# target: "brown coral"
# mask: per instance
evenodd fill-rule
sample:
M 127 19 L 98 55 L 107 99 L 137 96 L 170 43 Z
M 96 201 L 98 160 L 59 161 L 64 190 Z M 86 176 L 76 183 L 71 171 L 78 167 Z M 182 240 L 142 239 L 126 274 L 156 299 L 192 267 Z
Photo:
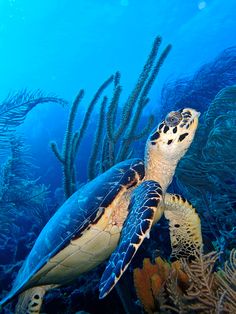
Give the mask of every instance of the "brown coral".
M 158 292 L 160 289 L 163 282 L 163 277 L 161 278 L 158 273 L 158 265 L 156 264 L 152 264 L 149 259 L 145 258 L 143 262 L 143 267 L 142 269 L 138 268 L 134 269 L 134 282 L 137 294 L 143 305 L 147 313 L 153 313 L 153 312 L 155 308 L 155 302 L 153 290 L 158 294 Z M 155 276 L 155 280 L 153 280 L 154 278 Z

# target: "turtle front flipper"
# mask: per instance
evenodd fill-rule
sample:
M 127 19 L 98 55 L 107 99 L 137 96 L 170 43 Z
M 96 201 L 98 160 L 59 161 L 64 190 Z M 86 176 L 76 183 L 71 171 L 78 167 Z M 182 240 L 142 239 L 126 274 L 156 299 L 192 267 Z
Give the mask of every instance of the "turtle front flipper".
M 185 199 L 181 196 L 176 194 L 165 194 L 165 208 L 164 213 L 165 217 L 169 220 L 169 224 L 171 244 L 172 250 L 172 257 L 177 259 L 185 257 L 194 257 L 195 253 L 200 251 L 202 247 L 202 241 L 201 224 L 200 219 L 194 207 Z
M 160 217 L 163 212 L 163 206 L 160 205 L 163 203 L 162 194 L 162 189 L 158 183 L 152 180 L 143 182 L 139 187 L 137 187 L 134 191 L 131 196 L 130 204 L 128 209 L 129 213 L 123 227 L 119 244 L 111 256 L 106 268 L 101 279 L 99 290 L 100 290 L 100 298 L 105 297 L 112 289 L 125 271 L 139 247 L 143 241 L 149 234 L 153 221 L 156 220 L 157 215 Z

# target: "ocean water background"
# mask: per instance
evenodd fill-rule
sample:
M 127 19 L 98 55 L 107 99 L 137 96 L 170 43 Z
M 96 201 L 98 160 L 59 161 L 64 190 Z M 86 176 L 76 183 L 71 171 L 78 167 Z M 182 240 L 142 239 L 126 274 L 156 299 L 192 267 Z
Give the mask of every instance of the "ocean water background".
M 0 4 L 0 52 L 1 60 L 0 65 L 1 81 L 0 99 L 4 99 L 9 93 L 27 88 L 31 90 L 40 89 L 47 94 L 55 94 L 71 102 L 78 92 L 80 88 L 84 88 L 86 93 L 83 103 L 84 109 L 96 90 L 104 80 L 117 70 L 121 71 L 123 89 L 122 96 L 126 98 L 134 85 L 152 45 L 154 37 L 159 34 L 163 39 L 162 50 L 169 42 L 174 46 L 163 67 L 151 92 L 151 106 L 158 108 L 160 92 L 163 84 L 167 79 L 174 78 L 193 73 L 200 66 L 216 57 L 222 50 L 235 44 L 236 35 L 234 31 L 236 23 L 234 14 L 235 10 L 235 1 L 230 0 L 226 2 L 218 0 L 200 1 L 149 0 L 145 2 L 141 1 L 123 0 L 100 1 L 82 0 L 21 1 L 14 0 L 8 1 L 2 0 Z M 23 130 L 28 142 L 32 147 L 33 156 L 37 159 L 40 174 L 44 183 L 54 185 L 60 180 L 60 166 L 55 159 L 50 150 L 48 144 L 50 140 L 55 139 L 60 140 L 64 133 L 66 118 L 66 110 L 54 104 L 48 104 L 35 108 L 26 119 Z M 82 160 L 83 167 L 80 168 L 85 170 L 86 160 Z M 86 177 L 86 172 L 82 171 L 82 177 Z
M 158 35 L 162 36 L 161 52 L 169 42 L 172 48 L 149 95 L 151 100 L 146 112 L 154 112 L 161 115 L 156 117 L 158 122 L 166 112 L 160 112 L 160 97 L 163 84 L 169 80 L 192 74 L 204 64 L 213 60 L 224 49 L 235 46 L 236 40 L 236 1 L 208 0 L 204 1 L 186 0 L 179 1 L 171 0 L 109 0 L 52 0 L 48 1 L 12 0 L 0 0 L 0 101 L 4 100 L 8 94 L 25 89 L 32 91 L 40 89 L 45 95 L 55 95 L 68 101 L 68 106 L 63 107 L 57 104 L 42 104 L 33 109 L 28 115 L 23 125 L 18 128 L 19 134 L 23 134 L 35 166 L 34 177 L 39 178 L 39 182 L 49 187 L 50 197 L 54 200 L 61 197 L 62 173 L 60 164 L 53 154 L 49 145 L 51 140 L 56 140 L 60 147 L 64 134 L 70 105 L 81 88 L 85 88 L 85 96 L 79 108 L 77 126 L 85 111 L 89 101 L 103 81 L 118 70 L 121 71 L 122 101 L 126 100 L 134 85 L 150 50 L 154 39 Z M 80 150 L 78 161 L 78 175 L 81 182 L 87 181 L 87 166 L 95 122 L 93 118 Z M 7 157 L 0 157 L 0 163 L 3 164 Z

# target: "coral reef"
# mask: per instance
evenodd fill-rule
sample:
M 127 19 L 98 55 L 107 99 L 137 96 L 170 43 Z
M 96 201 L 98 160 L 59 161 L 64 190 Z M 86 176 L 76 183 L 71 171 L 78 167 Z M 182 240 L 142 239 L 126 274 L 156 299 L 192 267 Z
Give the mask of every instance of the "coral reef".
M 59 151 L 56 142 L 52 141 L 51 146 L 52 150 L 57 158 L 62 164 L 63 170 L 64 189 L 65 197 L 67 198 L 75 192 L 76 188 L 76 176 L 75 161 L 77 153 L 83 137 L 88 126 L 89 120 L 93 110 L 96 104 L 101 96 L 103 92 L 106 88 L 113 80 L 113 76 L 111 76 L 98 89 L 88 107 L 85 115 L 79 130 L 73 133 L 74 124 L 78 107 L 84 95 L 84 90 L 81 90 L 74 101 L 71 107 L 68 120 L 67 127 L 65 134 L 63 147 L 61 154 Z M 102 107 L 105 107 L 106 102 L 102 102 Z
M 75 165 L 76 157 L 82 139 L 88 126 L 88 123 L 95 105 L 103 92 L 113 81 L 113 94 L 110 101 L 105 95 L 102 102 L 93 144 L 88 166 L 88 179 L 90 180 L 108 169 L 116 163 L 125 159 L 131 156 L 132 152 L 131 144 L 149 133 L 153 125 L 154 117 L 151 115 L 146 127 L 138 134 L 135 133 L 142 114 L 143 110 L 149 101 L 148 94 L 157 76 L 159 71 L 170 51 L 171 45 L 166 47 L 158 59 L 157 58 L 159 47 L 162 39 L 158 36 L 154 41 L 151 51 L 134 88 L 127 100 L 123 105 L 119 107 L 119 102 L 122 89 L 120 82 L 120 73 L 118 72 L 103 83 L 96 93 L 88 108 L 82 123 L 77 132 L 73 133 L 73 128 L 78 105 L 84 93 L 82 89 L 72 106 L 69 116 L 62 152 L 60 154 L 55 142 L 51 142 L 51 148 L 57 158 L 62 164 L 63 168 L 65 197 L 69 197 L 76 189 Z M 98 147 L 103 147 L 100 153 Z
M 151 51 L 141 73 L 135 86 L 128 99 L 124 104 L 122 108 L 122 112 L 119 126 L 115 125 L 115 115 L 117 111 L 118 102 L 120 90 L 119 80 L 117 80 L 113 99 L 108 109 L 107 120 L 107 135 L 109 142 L 109 147 L 112 147 L 113 157 L 112 154 L 108 154 L 110 159 L 116 163 L 126 159 L 130 154 L 130 146 L 133 141 L 140 139 L 149 133 L 152 127 L 154 119 L 152 115 L 149 118 L 147 125 L 139 134 L 135 134 L 142 112 L 149 101 L 148 94 L 158 74 L 160 69 L 168 55 L 171 49 L 171 45 L 168 45 L 164 50 L 158 59 L 157 58 L 158 51 L 161 43 L 161 38 L 158 36 L 154 41 Z M 121 136 L 123 133 L 122 139 L 116 154 L 115 153 L 115 145 Z M 117 79 L 120 79 L 119 75 Z
M 137 295 L 147 313 L 232 313 L 236 312 L 236 284 L 235 280 L 236 274 L 236 250 L 232 250 L 230 254 L 230 259 L 225 264 L 224 269 L 214 270 L 218 255 L 215 251 L 206 255 L 196 252 L 195 259 L 191 263 L 186 259 L 182 259 L 171 264 L 159 258 L 155 258 L 155 263 L 152 265 L 149 259 L 145 259 L 141 269 L 137 268 L 133 272 L 135 286 Z
M 163 103 L 166 108 L 161 111 L 182 107 L 186 104 L 204 111 L 196 139 L 189 152 L 179 165 L 176 175 L 177 179 L 175 183 L 183 195 L 192 202 L 200 214 L 206 251 L 212 250 L 212 242 L 215 249 L 223 254 L 212 253 L 205 255 L 201 252 L 197 254 L 200 239 L 196 220 L 193 211 L 189 217 L 191 221 L 190 228 L 196 236 L 196 245 L 191 247 L 192 260 L 186 259 L 183 251 L 175 249 L 173 239 L 178 223 L 170 224 L 171 240 L 168 239 L 168 226 L 160 222 L 154 236 L 141 249 L 133 265 L 139 264 L 143 259 L 143 268 L 134 270 L 134 280 L 137 294 L 147 312 L 174 313 L 234 313 L 236 300 L 236 261 L 235 240 L 236 230 L 235 197 L 236 111 L 236 86 L 226 87 L 215 96 L 221 88 L 235 83 L 235 48 L 230 48 L 223 52 L 215 61 L 204 66 L 192 77 L 167 84 L 163 91 Z M 107 79 L 100 87 L 89 104 L 79 129 L 75 132 L 77 112 L 85 91 L 80 91 L 70 110 L 63 146 L 60 152 L 55 142 L 51 142 L 51 148 L 62 165 L 64 180 L 64 190 L 67 198 L 78 186 L 76 179 L 76 159 L 82 140 L 86 134 L 92 114 L 98 119 L 88 167 L 88 178 L 92 179 L 119 161 L 127 158 L 137 151 L 136 139 L 141 139 L 149 132 L 153 121 L 153 115 L 148 116 L 146 125 L 140 133 L 136 133 L 148 101 L 148 93 L 158 73 L 170 50 L 170 46 L 166 47 L 158 59 L 157 55 L 161 40 L 157 37 L 136 85 L 125 103 L 121 99 L 122 86 L 119 72 Z M 38 104 L 47 102 L 66 103 L 60 98 L 43 96 L 41 92 L 31 93 L 24 91 L 8 98 L 0 108 L 0 155 L 7 151 L 11 152 L 7 161 L 2 167 L 0 179 L 0 222 L 1 226 L 0 247 L 5 249 L 0 254 L 0 275 L 2 286 L 8 291 L 11 282 L 37 235 L 56 208 L 50 205 L 48 190 L 33 174 L 34 165 L 22 138 L 16 137 L 15 130 L 25 119 L 29 111 Z M 59 313 L 71 313 L 82 309 L 98 313 L 103 309 L 107 313 L 122 313 L 122 307 L 115 293 L 108 300 L 98 301 L 96 291 L 101 271 L 96 271 L 81 277 L 74 286 L 55 290 L 47 295 L 43 311 L 53 313 L 55 309 L 55 295 L 58 302 Z M 155 264 L 142 256 L 168 256 L 172 245 L 172 255 L 181 260 L 171 263 L 155 257 Z M 103 95 L 113 83 L 113 92 L 111 98 Z M 176 217 L 175 213 L 169 209 L 166 213 L 166 219 L 170 215 L 173 222 Z M 130 290 L 131 281 L 127 275 L 125 284 Z M 95 113 L 95 105 L 101 106 L 99 112 Z M 132 291 L 128 295 L 133 303 Z M 183 217 L 190 213 L 183 211 Z M 222 266 L 229 255 L 229 260 Z
M 175 272 L 176 278 L 176 289 L 185 290 L 189 285 L 189 281 L 188 277 L 181 269 L 179 260 L 171 264 L 164 260 L 159 257 L 157 257 L 152 265 L 150 259 L 146 258 L 143 260 L 143 264 L 142 268 L 135 268 L 133 272 L 134 283 L 137 295 L 143 306 L 146 312 L 150 314 L 156 312 L 158 308 L 164 301 L 164 287 L 169 277 Z

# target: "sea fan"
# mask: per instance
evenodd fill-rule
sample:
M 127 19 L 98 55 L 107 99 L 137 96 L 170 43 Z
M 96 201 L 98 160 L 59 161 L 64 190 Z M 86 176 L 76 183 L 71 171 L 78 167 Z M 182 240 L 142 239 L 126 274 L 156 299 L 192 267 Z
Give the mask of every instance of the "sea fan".
M 195 252 L 195 259 L 190 262 L 186 259 L 182 259 L 171 264 L 164 262 L 158 258 L 155 260 L 155 264 L 151 264 L 148 259 L 144 259 L 143 268 L 134 270 L 134 280 L 136 293 L 147 313 L 180 313 L 184 314 L 193 313 L 205 314 L 226 313 L 235 313 L 236 309 L 236 251 L 234 248 L 230 253 L 229 260 L 216 272 L 217 261 L 219 257 L 219 253 L 213 252 L 205 255 L 201 252 Z
M 35 92 L 30 92 L 25 89 L 25 90 L 11 94 L 0 104 L 0 147 L 1 145 L 0 156 L 4 153 L 4 149 L 9 148 L 9 140 L 18 125 L 22 124 L 27 115 L 33 108 L 39 104 L 52 102 L 61 104 L 62 105 L 67 104 L 64 100 L 60 98 L 52 96 L 46 96 L 39 90 L 33 91 Z
M 41 228 L 46 223 L 43 210 L 46 210 L 46 203 L 48 192 L 48 188 L 42 184 L 39 184 L 39 179 L 35 179 L 34 176 L 33 171 L 35 167 L 32 162 L 32 159 L 29 153 L 28 147 L 24 144 L 24 140 L 20 137 L 15 137 L 10 140 L 11 155 L 2 167 L 1 171 L 2 173 L 0 185 L 0 219 L 2 230 L 1 235 L 11 232 L 11 226 L 22 216 L 31 217 L 34 219 L 39 218 L 39 212 L 41 212 L 41 217 L 43 221 L 37 228 Z
M 167 112 L 184 107 L 192 107 L 202 112 L 205 111 L 218 92 L 225 87 L 233 85 L 236 83 L 236 47 L 232 47 L 225 50 L 213 61 L 204 65 L 192 76 L 184 77 L 173 81 L 169 81 L 163 86 L 161 100 L 162 111 Z

